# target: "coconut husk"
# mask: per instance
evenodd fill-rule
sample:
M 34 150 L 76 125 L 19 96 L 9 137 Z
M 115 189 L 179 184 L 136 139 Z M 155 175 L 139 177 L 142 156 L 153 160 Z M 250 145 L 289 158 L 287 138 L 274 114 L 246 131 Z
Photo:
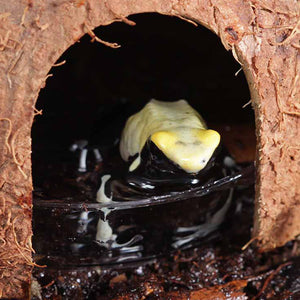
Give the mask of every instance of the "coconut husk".
M 34 108 L 40 89 L 44 87 L 49 76 L 48 72 L 65 50 L 87 33 L 95 41 L 116 49 L 118 44 L 105 41 L 92 32 L 95 27 L 119 21 L 134 25 L 127 17 L 131 14 L 145 12 L 156 12 L 167 15 L 176 16 L 194 24 L 202 24 L 218 35 L 226 50 L 231 51 L 235 58 L 240 62 L 247 77 L 256 118 L 257 151 L 256 158 L 257 171 L 256 192 L 256 204 L 253 236 L 258 242 L 261 249 L 266 250 L 282 245 L 300 233 L 300 212 L 299 205 L 300 179 L 299 164 L 300 86 L 299 82 L 300 66 L 299 44 L 300 18 L 299 4 L 292 0 L 286 1 L 249 1 L 235 0 L 231 1 L 219 0 L 215 1 L 197 0 L 182 1 L 160 0 L 145 1 L 91 0 L 65 1 L 60 0 L 48 1 L 10 1 L 0 0 L 0 170 L 0 296 L 9 298 L 14 297 L 24 298 L 30 279 L 30 273 L 33 265 L 31 259 L 31 193 L 32 189 L 31 166 L 31 126 L 35 115 L 41 113 Z

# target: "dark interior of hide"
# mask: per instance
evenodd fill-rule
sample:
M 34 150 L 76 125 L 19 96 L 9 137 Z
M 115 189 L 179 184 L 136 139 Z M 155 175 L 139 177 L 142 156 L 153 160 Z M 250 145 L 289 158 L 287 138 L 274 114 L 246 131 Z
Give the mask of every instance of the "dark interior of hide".
M 235 76 L 240 67 L 229 52 L 225 51 L 218 37 L 201 26 L 197 27 L 177 18 L 150 14 L 143 14 L 129 17 L 138 24 L 134 28 L 122 23 L 116 23 L 96 29 L 95 33 L 104 40 L 120 43 L 121 49 L 112 49 L 96 42 L 92 43 L 90 37 L 86 36 L 65 52 L 58 62 L 66 60 L 65 64 L 49 71 L 55 75 L 48 79 L 46 88 L 41 91 L 36 107 L 43 110 L 43 115 L 35 118 L 32 132 L 33 144 L 32 160 L 33 166 L 34 201 L 45 199 L 65 199 L 69 201 L 84 201 L 95 198 L 96 179 L 88 173 L 77 173 L 78 157 L 68 149 L 75 140 L 92 138 L 109 141 L 117 126 L 122 126 L 122 115 L 137 111 L 152 98 L 169 101 L 185 99 L 200 112 L 211 128 L 219 131 L 226 146 L 236 160 L 241 163 L 253 162 L 255 150 L 254 117 L 251 106 L 241 107 L 251 99 L 243 72 Z M 250 298 L 262 294 L 256 299 L 270 299 L 275 296 L 297 294 L 300 286 L 295 283 L 299 261 L 281 264 L 295 255 L 297 249 L 293 243 L 266 255 L 255 252 L 251 246 L 241 252 L 241 247 L 250 240 L 253 211 L 253 188 L 236 192 L 236 206 L 232 216 L 221 228 L 217 240 L 209 240 L 200 246 L 190 250 L 174 252 L 158 259 L 150 266 L 141 264 L 98 267 L 62 268 L 59 260 L 47 269 L 35 268 L 34 275 L 41 287 L 41 293 L 44 298 L 63 297 L 81 299 L 147 299 L 186 299 L 190 291 L 209 287 L 213 296 L 215 288 L 224 287 L 227 296 L 236 291 L 226 283 L 234 281 L 238 287 L 248 285 L 244 291 Z M 35 261 L 43 263 L 43 256 L 39 252 L 39 243 L 49 240 L 54 227 L 63 228 L 54 223 L 50 230 L 43 233 L 45 223 L 61 214 L 54 209 L 41 215 L 34 213 L 34 246 L 37 251 Z M 95 163 L 92 159 L 87 166 L 96 173 Z M 166 208 L 158 211 L 157 220 L 162 220 L 161 215 Z M 140 218 L 149 221 L 151 214 Z M 180 219 L 182 206 L 176 212 Z M 65 258 L 70 259 L 70 252 L 65 252 Z M 45 243 L 46 248 L 53 245 Z M 103 112 L 108 112 L 103 119 Z M 59 229 L 63 236 L 64 230 Z
M 243 72 L 234 76 L 240 67 L 229 52 L 225 51 L 217 36 L 201 26 L 197 27 L 177 18 L 150 14 L 131 16 L 137 25 L 132 27 L 122 23 L 115 23 L 105 27 L 98 28 L 95 33 L 105 40 L 118 42 L 122 48 L 112 49 L 96 42 L 92 43 L 90 37 L 86 35 L 77 43 L 65 52 L 58 62 L 66 60 L 66 64 L 51 70 L 53 77 L 48 79 L 46 88 L 41 91 L 36 107 L 43 110 L 43 116 L 36 117 L 32 130 L 33 146 L 33 180 L 36 191 L 50 184 L 44 182 L 51 177 L 55 182 L 58 178 L 58 171 L 65 167 L 70 160 L 74 164 L 75 155 L 69 151 L 69 147 L 75 140 L 92 138 L 94 142 L 98 140 L 108 144 L 112 135 L 117 134 L 125 121 L 121 118 L 136 112 L 152 98 L 168 101 L 185 99 L 200 112 L 210 128 L 216 129 L 232 138 L 234 133 L 230 126 L 240 124 L 240 128 L 247 128 L 247 140 L 254 145 L 254 116 L 251 107 L 241 108 L 250 98 L 246 81 Z M 240 148 L 242 153 L 248 151 L 239 139 L 235 137 L 236 148 Z M 125 108 L 121 104 L 125 101 Z

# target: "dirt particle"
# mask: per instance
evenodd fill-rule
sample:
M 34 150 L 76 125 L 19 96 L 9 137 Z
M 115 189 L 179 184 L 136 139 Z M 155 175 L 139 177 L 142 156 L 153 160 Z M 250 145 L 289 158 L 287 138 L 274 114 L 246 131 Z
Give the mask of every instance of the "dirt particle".
M 239 39 L 238 34 L 234 29 L 234 28 L 230 26 L 225 28 L 225 32 L 227 32 L 234 41 L 237 41 Z

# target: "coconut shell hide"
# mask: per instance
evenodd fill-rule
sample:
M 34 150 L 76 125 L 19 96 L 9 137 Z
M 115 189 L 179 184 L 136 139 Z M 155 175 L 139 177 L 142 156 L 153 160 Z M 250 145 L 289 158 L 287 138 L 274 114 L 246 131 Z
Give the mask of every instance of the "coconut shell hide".
M 292 1 L 249 1 L 238 0 L 228 1 L 184 0 L 180 1 L 164 0 L 140 1 L 97 0 L 9 1 L 0 0 L 0 172 L 0 297 L 17 297 L 24 298 L 29 285 L 32 266 L 31 228 L 32 190 L 31 165 L 31 127 L 35 115 L 39 113 L 34 107 L 40 90 L 45 86 L 49 71 L 62 54 L 73 44 L 86 34 L 101 42 L 93 33 L 94 28 L 117 21 L 134 25 L 126 18 L 132 14 L 147 12 L 156 12 L 166 15 L 174 16 L 198 23 L 208 28 L 219 36 L 226 50 L 232 51 L 235 58 L 242 66 L 249 84 L 256 121 L 257 148 L 256 161 L 257 170 L 256 189 L 256 204 L 253 236 L 262 250 L 267 250 L 284 244 L 300 233 L 300 175 L 299 166 L 300 154 L 299 150 L 300 130 L 300 57 L 299 53 L 300 13 L 299 3 Z M 118 45 L 107 44 L 113 48 Z

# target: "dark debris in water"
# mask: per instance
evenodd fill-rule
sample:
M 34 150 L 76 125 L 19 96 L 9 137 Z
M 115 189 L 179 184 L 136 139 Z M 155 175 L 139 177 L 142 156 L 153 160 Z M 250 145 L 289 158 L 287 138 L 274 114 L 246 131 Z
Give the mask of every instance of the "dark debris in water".
M 253 206 L 249 198 L 242 202 L 242 207 L 234 217 L 221 228 L 219 239 L 207 242 L 196 248 L 188 250 L 175 252 L 168 256 L 157 258 L 149 263 L 139 263 L 106 267 L 80 267 L 71 269 L 49 268 L 36 268 L 33 273 L 41 288 L 40 296 L 44 299 L 254 299 L 300 299 L 300 245 L 298 241 L 291 242 L 283 247 L 267 253 L 259 253 L 253 244 L 243 251 L 241 249 L 244 244 L 250 240 Z M 33 296 L 34 300 L 39 298 Z

